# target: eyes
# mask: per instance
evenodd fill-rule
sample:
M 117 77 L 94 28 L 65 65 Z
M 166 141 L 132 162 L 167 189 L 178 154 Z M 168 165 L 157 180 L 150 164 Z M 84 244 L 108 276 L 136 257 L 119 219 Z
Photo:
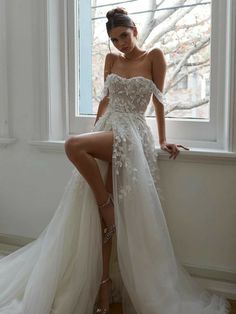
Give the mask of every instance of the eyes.
M 121 33 L 119 37 L 122 39 L 126 39 L 128 37 L 129 33 L 128 32 L 125 32 Z M 118 43 L 118 39 L 116 38 L 111 38 L 111 40 L 113 43 L 114 44 Z

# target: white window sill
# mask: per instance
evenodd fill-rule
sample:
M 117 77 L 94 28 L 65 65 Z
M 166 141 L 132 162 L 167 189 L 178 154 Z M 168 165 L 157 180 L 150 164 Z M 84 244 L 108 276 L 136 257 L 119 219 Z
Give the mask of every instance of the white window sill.
M 0 146 L 6 147 L 11 144 L 15 143 L 17 140 L 16 138 L 0 138 Z
M 40 151 L 45 152 L 57 152 L 62 153 L 60 152 L 65 152 L 64 147 L 64 145 L 65 141 L 41 141 L 33 140 L 28 143 L 33 146 L 34 146 L 40 150 Z
M 202 162 L 208 162 L 213 163 L 211 162 L 222 163 L 230 163 L 236 164 L 236 152 L 231 152 L 218 150 L 191 148 L 187 151 L 181 150 L 180 154 L 175 161 L 179 161 Z M 37 141 L 33 140 L 28 143 L 36 147 L 43 152 L 59 152 L 57 153 L 65 152 L 64 145 L 65 141 Z M 156 147 L 159 156 L 159 160 L 169 161 L 173 161 L 173 159 L 169 159 L 169 154 L 161 150 L 160 147 Z
M 219 163 L 236 164 L 236 152 L 232 152 L 220 150 L 216 150 L 199 148 L 191 148 L 191 146 L 189 151 L 181 150 L 176 160 L 180 161 L 201 162 L 208 163 L 206 162 L 213 163 Z M 158 147 L 157 146 L 157 151 L 159 155 L 159 159 L 162 160 L 172 160 L 174 159 L 169 159 L 169 154 L 163 151 Z

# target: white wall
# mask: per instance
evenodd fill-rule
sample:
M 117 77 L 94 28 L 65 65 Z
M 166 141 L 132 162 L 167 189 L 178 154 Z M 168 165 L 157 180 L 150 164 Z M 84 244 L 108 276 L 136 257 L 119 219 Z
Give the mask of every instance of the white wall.
M 8 234 L 35 238 L 44 228 L 48 224 L 56 209 L 66 184 L 73 168 L 63 152 L 42 152 L 28 143 L 33 138 L 34 110 L 34 104 L 38 102 L 37 95 L 40 91 L 35 84 L 35 76 L 42 66 L 40 62 L 35 64 L 33 56 L 32 24 L 41 22 L 36 20 L 39 12 L 33 10 L 32 1 L 28 0 L 6 1 L 7 16 L 6 21 L 7 41 L 6 45 L 7 53 L 7 74 L 6 83 L 8 91 L 9 120 L 11 124 L 10 132 L 12 136 L 17 138 L 16 142 L 6 147 L 0 146 L 0 234 Z M 209 159 L 205 162 L 191 162 L 181 159 L 174 161 L 160 160 L 160 167 L 165 204 L 165 213 L 176 252 L 184 263 L 230 272 L 236 276 L 236 251 L 235 247 L 236 231 L 236 163 L 213 162 Z M 44 45 L 44 42 L 39 42 L 37 46 Z
M 236 166 L 227 164 L 186 162 L 182 161 L 177 162 L 161 161 L 160 167 L 166 212 L 166 216 L 173 239 L 174 244 L 177 253 L 181 256 L 181 260 L 186 263 L 218 268 L 236 270 L 236 230 L 235 226 L 236 216 L 236 195 L 235 191 L 236 181 Z
M 32 38 L 32 25 L 37 18 L 38 11 L 31 11 L 31 5 L 32 1 L 22 0 L 6 1 L 7 25 L 7 56 L 8 86 L 8 103 L 10 110 L 10 123 L 12 127 L 11 134 L 17 139 L 16 143 L 10 145 L 6 147 L 0 146 L 0 233 L 19 235 L 35 238 L 48 222 L 52 216 L 56 208 L 64 187 L 71 173 L 72 166 L 63 153 L 53 153 L 47 154 L 41 152 L 29 143 L 33 136 L 34 129 L 33 125 L 34 121 L 34 106 L 37 101 L 35 97 L 39 87 L 32 84 L 37 80 L 32 76 L 37 74 L 36 69 L 40 70 L 42 64 L 33 64 L 33 58 L 32 54 L 34 50 Z

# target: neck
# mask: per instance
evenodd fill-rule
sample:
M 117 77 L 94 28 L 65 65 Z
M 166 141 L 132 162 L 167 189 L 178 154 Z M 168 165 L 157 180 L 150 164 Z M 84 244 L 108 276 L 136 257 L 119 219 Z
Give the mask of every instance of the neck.
M 134 60 L 140 57 L 146 53 L 146 51 L 145 50 L 141 50 L 139 47 L 135 46 L 131 52 L 127 53 L 124 54 L 124 58 L 128 60 Z

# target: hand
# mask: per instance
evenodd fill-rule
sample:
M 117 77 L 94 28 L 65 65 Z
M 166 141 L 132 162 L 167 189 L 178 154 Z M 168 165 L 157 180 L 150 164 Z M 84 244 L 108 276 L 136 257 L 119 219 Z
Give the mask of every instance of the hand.
M 161 149 L 168 152 L 169 153 L 170 153 L 169 159 L 173 157 L 173 159 L 177 159 L 176 158 L 178 155 L 180 151 L 179 148 L 182 148 L 186 150 L 188 150 L 190 149 L 182 145 L 178 144 L 169 144 L 165 142 L 164 142 L 162 143 L 161 144 Z

